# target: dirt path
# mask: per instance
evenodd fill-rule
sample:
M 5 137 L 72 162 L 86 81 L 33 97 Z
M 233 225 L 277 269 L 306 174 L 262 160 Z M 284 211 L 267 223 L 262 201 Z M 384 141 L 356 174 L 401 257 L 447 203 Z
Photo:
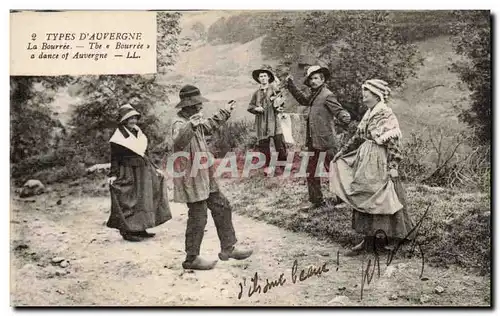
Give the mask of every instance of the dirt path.
M 110 201 L 107 196 L 93 197 L 76 192 L 62 194 L 56 191 L 35 198 L 24 200 L 14 199 L 11 206 L 12 274 L 11 291 L 12 305 L 126 305 L 160 306 L 205 305 L 290 305 L 423 305 L 475 305 L 488 305 L 489 279 L 468 275 L 460 270 L 452 268 L 446 270 L 426 267 L 427 282 L 418 279 L 420 264 L 417 260 L 397 260 L 388 268 L 381 261 L 381 277 L 375 275 L 370 285 L 365 285 L 364 298 L 360 300 L 362 257 L 346 258 L 340 254 L 338 266 L 336 255 L 339 249 L 337 245 L 317 240 L 301 233 L 294 233 L 238 215 L 233 217 L 240 244 L 255 248 L 255 254 L 247 261 L 219 262 L 215 270 L 199 272 L 184 271 L 181 266 L 184 255 L 184 231 L 186 223 L 186 206 L 171 203 L 174 218 L 169 222 L 152 230 L 158 235 L 151 240 L 139 243 L 131 243 L 122 240 L 117 232 L 104 226 L 109 210 Z M 218 241 L 213 222 L 210 218 L 202 248 L 205 257 L 216 258 L 219 248 Z M 263 292 L 267 277 L 270 281 L 279 279 L 282 272 L 285 283 L 264 293 L 248 295 L 250 279 L 257 271 Z M 329 270 L 300 282 L 300 271 L 310 266 Z M 62 257 L 70 261 L 69 267 L 63 268 L 51 263 L 53 257 Z M 297 283 L 292 283 L 292 267 L 295 259 L 298 263 Z M 238 300 L 239 284 L 246 277 L 244 296 Z M 437 286 L 442 286 L 442 294 L 434 293 Z

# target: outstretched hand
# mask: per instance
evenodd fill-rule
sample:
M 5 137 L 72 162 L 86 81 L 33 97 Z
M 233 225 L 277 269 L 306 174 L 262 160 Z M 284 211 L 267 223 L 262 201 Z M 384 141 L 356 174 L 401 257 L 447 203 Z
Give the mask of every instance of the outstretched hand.
M 193 126 L 193 127 L 197 127 L 202 121 L 202 115 L 199 113 L 197 113 L 190 117 L 189 120 Z
M 233 101 L 228 102 L 225 108 L 226 110 L 231 112 L 232 111 L 233 111 L 235 107 L 236 101 L 232 100 Z

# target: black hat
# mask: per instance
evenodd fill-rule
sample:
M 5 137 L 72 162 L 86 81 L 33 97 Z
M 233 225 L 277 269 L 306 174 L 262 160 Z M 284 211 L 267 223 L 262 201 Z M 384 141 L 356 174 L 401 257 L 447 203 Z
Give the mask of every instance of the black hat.
M 260 83 L 259 79 L 258 81 L 259 74 L 263 72 L 268 74 L 269 78 L 269 83 L 272 83 L 275 79 L 274 74 L 270 71 L 266 69 L 257 69 L 252 72 L 252 76 L 253 78 L 256 82 Z
M 181 108 L 198 104 L 209 101 L 209 100 L 201 96 L 201 94 L 200 90 L 196 87 L 192 85 L 186 85 L 180 89 L 179 96 L 181 101 L 176 105 L 176 108 Z

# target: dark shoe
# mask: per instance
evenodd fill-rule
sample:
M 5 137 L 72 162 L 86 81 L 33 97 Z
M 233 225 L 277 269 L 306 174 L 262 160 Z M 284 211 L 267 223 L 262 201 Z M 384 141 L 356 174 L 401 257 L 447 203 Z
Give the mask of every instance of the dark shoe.
M 121 234 L 123 239 L 132 242 L 139 242 L 144 240 L 144 238 L 139 236 L 133 235 L 129 233 L 123 233 L 125 234 Z
M 363 249 L 354 249 L 354 248 L 350 250 L 345 253 L 344 256 L 349 257 L 357 256 L 358 255 L 362 253 L 363 251 Z
M 142 231 L 138 232 L 134 232 L 133 235 L 141 237 L 150 238 L 154 237 L 157 234 L 153 233 L 150 233 L 146 231 Z
M 182 263 L 182 267 L 185 269 L 198 270 L 210 270 L 214 268 L 217 262 L 217 260 L 211 261 L 204 259 L 199 256 L 197 256 L 194 260 L 190 261 L 187 261 L 187 260 Z
M 307 206 L 300 209 L 300 211 L 304 212 L 308 212 L 315 209 L 321 208 L 327 206 L 327 204 L 323 199 L 322 201 L 316 202 L 311 202 L 311 204 Z
M 331 204 L 328 202 L 324 200 L 321 200 L 323 201 L 313 203 L 311 209 L 319 209 L 331 207 Z
M 360 243 L 355 246 L 350 250 L 344 254 L 345 256 L 350 257 L 356 256 L 360 254 L 365 248 L 366 245 L 365 240 L 364 238 Z
M 328 200 L 328 204 L 335 206 L 340 205 L 344 203 L 341 199 L 337 197 L 332 197 L 334 198 L 329 198 Z
M 253 252 L 253 250 L 245 250 L 239 249 L 235 247 L 233 247 L 230 249 L 224 250 L 218 255 L 220 260 L 225 261 L 229 260 L 229 258 L 232 258 L 238 260 L 242 260 L 247 258 L 251 256 Z

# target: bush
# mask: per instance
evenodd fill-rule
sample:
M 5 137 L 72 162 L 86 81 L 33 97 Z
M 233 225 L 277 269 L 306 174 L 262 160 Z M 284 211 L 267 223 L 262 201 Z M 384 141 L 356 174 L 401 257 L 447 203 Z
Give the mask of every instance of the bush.
M 85 166 L 81 163 L 77 163 L 75 164 L 68 164 L 64 166 L 59 166 L 47 169 L 42 170 L 33 174 L 31 178 L 38 179 L 44 184 L 50 184 L 57 183 L 65 181 L 71 181 L 79 179 L 86 175 L 86 170 Z
M 471 107 L 467 109 L 461 109 L 460 118 L 470 126 L 478 130 L 479 141 L 483 144 L 487 144 L 491 142 L 491 123 L 492 123 L 491 100 L 491 19 L 489 11 L 457 11 L 456 14 L 459 22 L 453 25 L 451 30 L 454 49 L 460 55 L 465 56 L 467 60 L 454 63 L 451 67 L 451 70 L 459 74 L 461 80 L 467 85 L 471 92 Z
M 209 144 L 210 152 L 217 158 L 222 158 L 229 152 L 236 150 L 254 149 L 257 143 L 257 139 L 253 131 L 254 127 L 253 123 L 246 121 L 237 121 L 235 122 L 228 122 L 224 125 L 212 135 Z
M 13 177 L 32 175 L 45 169 L 50 168 L 47 172 L 60 172 L 60 177 L 71 176 L 70 170 L 56 169 L 71 161 L 76 164 L 81 163 L 94 164 L 109 160 L 109 139 L 116 125 L 118 107 L 128 102 L 137 108 L 143 115 L 141 124 L 150 141 L 150 147 L 156 148 L 166 138 L 160 131 L 160 126 L 155 114 L 150 109 L 169 100 L 167 95 L 174 86 L 161 84 L 155 75 L 124 75 L 120 76 L 106 75 L 103 76 L 81 76 L 74 78 L 68 76 L 46 77 L 11 77 L 11 157 Z M 48 140 L 54 127 L 59 127 L 49 108 L 44 106 L 54 98 L 49 93 L 71 83 L 77 90 L 83 101 L 74 110 L 70 125 L 70 132 L 63 145 L 55 148 Z M 157 64 L 159 72 L 164 72 L 174 64 L 178 48 L 177 38 L 180 33 L 179 21 L 181 14 L 177 12 L 158 12 L 156 17 L 158 26 Z M 42 89 L 36 89 L 36 84 L 41 84 Z
M 335 92 L 340 104 L 362 104 L 361 84 L 366 80 L 376 78 L 386 80 L 393 89 L 400 87 L 410 77 L 415 76 L 416 70 L 423 60 L 415 47 L 399 37 L 395 30 L 393 18 L 388 12 L 372 11 L 314 11 L 304 12 L 301 16 L 292 18 L 286 17 L 275 21 L 270 28 L 270 34 L 262 44 L 266 55 L 280 58 L 283 65 L 292 63 L 299 58 L 303 51 L 311 51 L 319 61 L 328 66 L 332 75 L 329 87 Z
M 490 199 L 488 195 L 475 193 L 462 193 L 440 188 L 435 188 L 422 185 L 405 185 L 410 216 L 415 223 L 421 218 L 430 202 L 431 206 L 420 228 L 417 240 L 422 246 L 426 264 L 445 267 L 456 264 L 482 274 L 490 273 L 491 243 L 490 214 Z M 352 210 L 346 207 L 338 209 L 330 208 L 314 209 L 305 214 L 296 210 L 307 203 L 307 188 L 305 184 L 258 177 L 253 177 L 239 183 L 234 181 L 228 182 L 228 189 L 225 193 L 232 203 L 236 212 L 255 219 L 264 221 L 292 231 L 306 232 L 316 237 L 329 239 L 347 247 L 353 246 L 364 237 L 352 230 Z M 409 253 L 411 247 L 406 246 L 398 253 L 397 258 Z M 272 196 L 267 193 L 271 186 L 273 192 Z M 329 195 L 328 189 L 325 187 L 323 192 Z

